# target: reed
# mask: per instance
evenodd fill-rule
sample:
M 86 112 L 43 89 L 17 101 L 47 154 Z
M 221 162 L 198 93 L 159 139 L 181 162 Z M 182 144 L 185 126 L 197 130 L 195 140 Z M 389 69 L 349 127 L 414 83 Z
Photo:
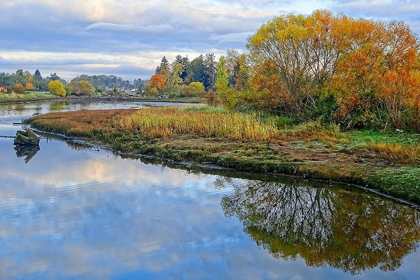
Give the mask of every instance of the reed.
M 161 107 L 159 108 L 152 108 L 142 109 L 127 117 L 120 119 L 116 125 L 119 125 L 123 130 L 136 131 L 151 137 L 173 137 L 174 135 L 187 134 L 208 138 L 224 138 L 241 141 L 263 141 L 272 140 L 278 138 L 280 134 L 274 122 L 266 122 L 260 119 L 257 114 L 247 114 L 235 112 L 228 113 L 228 112 L 208 110 L 188 110 L 176 107 Z
M 377 157 L 383 158 L 395 163 L 416 164 L 420 164 L 420 144 L 414 145 L 402 145 L 398 144 L 378 143 L 371 143 L 368 147 L 369 149 L 374 151 Z

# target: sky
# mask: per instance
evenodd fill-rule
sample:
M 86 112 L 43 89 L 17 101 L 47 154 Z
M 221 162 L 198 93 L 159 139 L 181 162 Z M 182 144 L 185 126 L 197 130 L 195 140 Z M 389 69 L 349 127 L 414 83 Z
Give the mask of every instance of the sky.
M 153 0 L 16 0 L 0 0 L 0 72 L 12 73 L 19 69 L 29 70 L 32 74 L 38 68 L 43 77 L 55 72 L 61 77 L 69 80 L 81 74 L 96 75 L 103 74 L 121 76 L 124 80 L 145 79 L 150 77 L 164 55 L 172 62 L 176 55 L 187 56 L 192 60 L 200 54 L 215 53 L 217 57 L 226 53 L 227 49 L 246 50 L 246 41 L 261 25 L 274 17 L 288 13 L 309 14 L 318 9 L 325 9 L 357 18 L 365 18 L 386 21 L 396 20 L 406 22 L 416 34 L 420 34 L 420 0 L 249 0 L 173 0 L 169 1 Z

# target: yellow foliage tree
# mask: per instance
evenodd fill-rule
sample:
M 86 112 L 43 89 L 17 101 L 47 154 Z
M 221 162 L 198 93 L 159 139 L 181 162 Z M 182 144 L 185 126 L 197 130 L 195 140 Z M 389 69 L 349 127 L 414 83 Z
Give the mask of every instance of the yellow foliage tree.
M 65 97 L 66 95 L 66 91 L 62 83 L 58 80 L 54 81 L 50 81 L 48 85 L 48 87 L 50 91 L 53 95 L 62 96 L 60 97 Z

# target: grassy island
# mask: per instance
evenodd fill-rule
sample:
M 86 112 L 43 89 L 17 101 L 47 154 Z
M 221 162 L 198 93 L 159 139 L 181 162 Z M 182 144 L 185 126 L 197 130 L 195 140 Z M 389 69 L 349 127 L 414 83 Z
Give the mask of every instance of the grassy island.
M 168 107 L 131 110 L 85 111 L 46 114 L 27 120 L 34 127 L 44 131 L 63 134 L 73 137 L 80 137 L 87 141 L 106 145 L 119 152 L 142 155 L 153 155 L 159 158 L 171 159 L 175 162 L 186 160 L 198 163 L 212 164 L 244 171 L 263 173 L 280 173 L 297 175 L 312 178 L 354 183 L 377 189 L 387 194 L 420 204 L 420 138 L 417 134 L 395 133 L 385 133 L 367 130 L 342 132 L 336 125 L 321 125 L 316 122 L 308 122 L 301 124 L 286 124 L 276 117 L 255 113 L 228 112 L 221 107 Z

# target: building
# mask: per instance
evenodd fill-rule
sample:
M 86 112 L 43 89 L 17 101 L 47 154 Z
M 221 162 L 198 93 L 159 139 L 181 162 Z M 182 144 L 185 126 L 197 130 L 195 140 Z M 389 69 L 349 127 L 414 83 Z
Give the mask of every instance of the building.
M 0 83 L 0 92 L 7 93 L 7 88 L 5 84 L 4 83 Z

